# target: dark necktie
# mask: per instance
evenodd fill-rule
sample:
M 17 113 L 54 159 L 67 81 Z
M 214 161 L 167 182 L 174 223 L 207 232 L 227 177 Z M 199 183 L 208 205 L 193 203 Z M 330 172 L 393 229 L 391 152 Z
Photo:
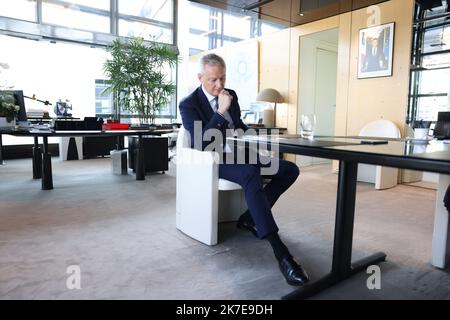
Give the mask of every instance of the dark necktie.
M 212 102 L 214 112 L 217 112 L 218 108 L 218 97 L 215 97 Z
M 225 112 L 222 116 L 227 120 L 229 124 L 228 123 L 229 128 L 234 129 L 234 124 L 232 119 L 228 112 Z M 217 112 L 218 108 L 218 97 L 215 97 L 212 101 L 211 103 L 213 107 L 214 112 Z

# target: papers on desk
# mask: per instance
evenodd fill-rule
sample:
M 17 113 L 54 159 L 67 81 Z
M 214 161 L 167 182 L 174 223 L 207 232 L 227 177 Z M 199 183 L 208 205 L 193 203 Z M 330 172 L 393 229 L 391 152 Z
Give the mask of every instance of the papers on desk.
M 33 124 L 29 125 L 30 130 L 31 129 L 40 130 L 49 130 L 50 128 L 51 127 L 47 124 Z
M 43 109 L 37 109 L 27 108 L 27 112 L 26 113 L 27 117 L 43 118 L 46 112 L 48 115 L 48 111 L 46 111 Z
M 35 129 L 32 128 L 25 130 L 28 131 L 28 132 L 33 134 L 38 133 L 53 133 L 53 130 L 49 129 L 50 128 L 44 129 Z

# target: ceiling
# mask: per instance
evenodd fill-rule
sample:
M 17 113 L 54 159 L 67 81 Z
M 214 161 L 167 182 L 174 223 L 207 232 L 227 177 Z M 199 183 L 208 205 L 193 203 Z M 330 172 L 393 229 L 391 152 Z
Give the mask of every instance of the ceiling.
M 369 6 L 374 4 L 383 2 L 388 0 L 321 0 L 322 5 L 318 8 L 313 7 L 319 3 L 317 0 L 190 0 L 192 1 L 227 10 L 242 13 L 257 15 L 260 19 L 269 20 L 289 26 L 294 26 L 318 20 L 335 15 Z M 301 5 L 309 9 L 300 14 L 300 9 Z M 255 4 L 255 8 L 250 10 L 245 10 L 246 7 Z

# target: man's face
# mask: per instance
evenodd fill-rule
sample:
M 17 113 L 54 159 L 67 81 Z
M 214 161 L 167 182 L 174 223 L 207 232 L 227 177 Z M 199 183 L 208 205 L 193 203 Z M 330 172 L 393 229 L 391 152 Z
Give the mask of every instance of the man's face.
M 220 92 L 224 89 L 226 78 L 226 70 L 223 66 L 217 65 L 212 66 L 207 64 L 204 67 L 204 74 L 199 73 L 198 78 L 207 92 L 213 96 L 218 96 Z

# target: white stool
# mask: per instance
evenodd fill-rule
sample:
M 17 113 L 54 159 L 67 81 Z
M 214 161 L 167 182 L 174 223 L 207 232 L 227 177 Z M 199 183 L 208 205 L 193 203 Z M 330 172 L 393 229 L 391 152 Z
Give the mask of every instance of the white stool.
M 83 158 L 83 154 L 82 137 L 62 137 L 60 138 L 59 139 L 59 156 L 61 161 L 70 160 L 82 160 Z

